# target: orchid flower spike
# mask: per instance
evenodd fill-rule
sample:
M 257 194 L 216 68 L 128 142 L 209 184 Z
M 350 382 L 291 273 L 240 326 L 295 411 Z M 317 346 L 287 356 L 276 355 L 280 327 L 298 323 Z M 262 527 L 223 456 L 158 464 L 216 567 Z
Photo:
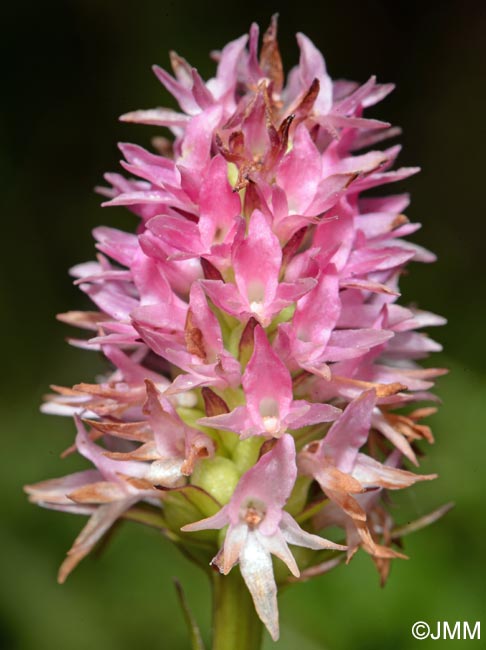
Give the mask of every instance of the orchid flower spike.
M 120 144 L 124 174 L 108 173 L 100 190 L 107 206 L 125 206 L 139 218 L 135 234 L 108 227 L 95 228 L 96 259 L 70 269 L 75 282 L 94 304 L 90 312 L 72 311 L 59 315 L 59 319 L 88 333 L 69 340 L 73 346 L 97 352 L 106 362 L 103 375 L 70 387 L 55 386 L 42 410 L 75 418 L 76 436 L 63 455 L 77 453 L 88 464 L 85 470 L 25 487 L 34 504 L 90 517 L 59 571 L 61 582 L 121 517 L 155 526 L 204 569 L 212 562 L 221 572 L 212 576 L 223 589 L 229 572 L 251 594 L 257 614 L 275 641 L 279 635 L 277 585 L 316 575 L 338 564 L 346 548 L 348 561 L 362 547 L 373 559 L 384 583 L 392 559 L 404 557 L 393 534 L 385 494 L 436 477 L 413 472 L 433 435 L 423 419 L 434 412 L 434 406 L 414 406 L 415 402 L 437 401 L 431 389 L 444 369 L 420 366 L 420 361 L 441 347 L 421 330 L 445 323 L 441 317 L 400 302 L 399 278 L 410 261 L 432 263 L 434 255 L 406 238 L 421 227 L 407 219 L 408 194 L 373 195 L 374 188 L 401 181 L 418 172 L 416 167 L 395 168 L 400 146 L 382 146 L 400 130 L 368 115 L 369 110 L 394 89 L 372 77 L 363 84 L 332 80 L 321 52 L 304 34 L 296 35 L 301 58 L 285 77 L 277 39 L 277 17 L 273 17 L 259 50 L 258 25 L 216 53 L 216 75 L 207 81 L 181 56 L 171 52 L 172 74 L 155 65 L 154 75 L 175 100 L 179 108 L 140 109 L 121 116 L 122 122 L 145 124 L 158 131 L 151 150 L 127 143 Z M 331 542 L 324 536 L 328 527 L 338 526 L 347 545 Z M 215 626 L 217 647 L 234 647 L 234 640 L 217 637 L 233 628 Z M 273 555 L 286 565 L 274 573 Z

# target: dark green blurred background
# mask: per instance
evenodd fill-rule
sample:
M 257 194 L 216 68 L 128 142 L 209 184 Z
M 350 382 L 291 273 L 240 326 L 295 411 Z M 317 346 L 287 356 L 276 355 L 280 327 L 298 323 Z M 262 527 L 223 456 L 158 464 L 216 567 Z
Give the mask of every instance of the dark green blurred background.
M 436 334 L 446 349 L 432 363 L 450 366 L 452 373 L 438 383 L 444 405 L 432 423 L 438 440 L 422 470 L 440 472 L 440 480 L 409 490 L 393 509 L 398 521 L 406 522 L 452 499 L 458 505 L 444 520 L 405 541 L 410 561 L 395 562 L 388 587 L 380 590 L 371 560 L 361 552 L 350 565 L 285 593 L 281 600 L 282 636 L 277 649 L 377 650 L 442 647 L 443 641 L 414 641 L 409 630 L 415 620 L 480 621 L 485 609 L 484 518 L 486 435 L 485 301 L 484 142 L 483 134 L 486 14 L 484 2 L 309 2 L 203 2 L 68 0 L 61 2 L 12 2 L 2 8 L 2 103 L 0 165 L 3 188 L 2 287 L 2 459 L 0 473 L 0 649 L 5 650 L 125 650 L 139 648 L 181 650 L 189 645 L 170 580 L 179 576 L 207 636 L 210 598 L 205 579 L 154 532 L 126 523 L 101 559 L 86 559 L 63 588 L 55 583 L 56 570 L 83 519 L 37 509 L 26 502 L 20 486 L 82 467 L 82 460 L 59 461 L 58 454 L 73 436 L 69 420 L 39 415 L 38 405 L 49 383 L 88 381 L 103 367 L 96 355 L 71 349 L 62 341 L 69 329 L 54 321 L 55 313 L 87 305 L 66 276 L 69 265 L 92 258 L 91 228 L 100 223 L 131 229 L 136 221 L 122 209 L 102 210 L 92 190 L 106 170 L 118 170 L 117 140 L 147 144 L 155 129 L 119 124 L 116 116 L 129 110 L 167 104 L 169 98 L 149 71 L 152 63 L 168 66 L 167 51 L 173 47 L 209 76 L 214 68 L 206 53 L 245 32 L 253 19 L 265 27 L 272 12 L 280 11 L 281 44 L 287 69 L 298 60 L 293 32 L 305 31 L 324 52 L 331 75 L 364 81 L 374 72 L 380 81 L 395 81 L 399 88 L 374 113 L 404 127 L 402 164 L 420 164 L 424 171 L 395 190 L 414 194 L 408 215 L 424 224 L 414 240 L 438 252 L 439 264 L 415 267 L 404 283 L 404 299 L 447 316 L 449 325 Z M 455 648 L 481 645 L 479 641 L 455 641 Z

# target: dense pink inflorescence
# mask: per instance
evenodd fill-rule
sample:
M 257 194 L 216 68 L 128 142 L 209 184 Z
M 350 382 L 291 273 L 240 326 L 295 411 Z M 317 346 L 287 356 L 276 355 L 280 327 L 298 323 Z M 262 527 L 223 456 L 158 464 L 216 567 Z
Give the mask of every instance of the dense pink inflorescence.
M 44 408 L 46 412 L 75 415 L 77 434 L 74 449 L 94 464 L 94 469 L 27 487 L 32 499 L 45 506 L 91 516 L 60 570 L 61 581 L 120 516 L 140 519 L 157 512 L 176 540 L 189 548 L 200 530 L 228 529 L 224 536 L 203 537 L 216 566 L 225 574 L 238 562 L 258 612 L 274 639 L 278 637 L 278 616 L 271 554 L 281 558 L 295 577 L 301 574 L 288 544 L 313 549 L 347 549 L 349 559 L 360 546 L 372 555 L 384 580 L 390 559 L 404 556 L 393 547 L 392 523 L 381 501 L 384 490 L 404 488 L 431 477 L 400 468 L 403 460 L 418 466 L 416 440 L 432 440 L 430 430 L 419 421 L 434 409 L 410 409 L 409 404 L 434 397 L 429 391 L 440 369 L 422 369 L 416 362 L 441 347 L 419 329 L 443 323 L 440 316 L 398 304 L 400 275 L 408 261 L 433 262 L 434 255 L 403 238 L 419 229 L 402 214 L 409 202 L 406 194 L 375 197 L 366 190 L 410 177 L 417 168 L 392 169 L 400 147 L 374 148 L 398 132 L 388 124 L 363 115 L 394 88 L 370 78 L 365 84 L 330 80 L 323 57 L 308 38 L 299 33 L 300 61 L 284 80 L 273 19 L 258 56 L 258 28 L 225 46 L 219 54 L 216 77 L 205 82 L 183 58 L 171 53 L 174 76 L 155 66 L 155 75 L 177 101 L 181 110 L 159 108 L 128 113 L 121 120 L 168 128 L 174 139 L 155 138 L 153 153 L 133 144 L 120 144 L 128 177 L 107 173 L 106 205 L 128 206 L 140 219 L 136 235 L 103 226 L 94 230 L 98 259 L 72 269 L 77 283 L 96 305 L 97 311 L 63 313 L 61 320 L 93 332 L 90 340 L 74 340 L 73 344 L 103 353 L 113 369 L 100 382 L 59 389 Z M 307 577 L 331 566 L 322 554 L 305 552 L 298 556 Z M 319 534 L 331 524 L 344 528 L 347 546 L 336 545 Z M 192 507 L 173 519 L 180 498 Z

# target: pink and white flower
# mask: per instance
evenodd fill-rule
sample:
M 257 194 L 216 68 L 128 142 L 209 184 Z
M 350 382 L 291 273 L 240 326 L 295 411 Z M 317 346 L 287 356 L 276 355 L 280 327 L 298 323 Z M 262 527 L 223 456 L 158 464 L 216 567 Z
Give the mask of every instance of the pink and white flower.
M 277 592 L 271 558 L 272 554 L 283 561 L 294 576 L 299 577 L 299 570 L 288 544 L 315 549 L 346 550 L 346 546 L 339 545 L 302 529 L 284 508 L 294 485 L 297 475 L 294 440 L 291 435 L 286 434 L 277 441 L 272 449 L 261 457 L 255 465 L 242 476 L 229 503 L 213 516 L 183 527 L 185 531 L 195 531 L 209 529 L 220 529 L 228 525 L 223 547 L 213 561 L 225 575 L 239 562 L 242 575 L 252 595 L 257 612 L 275 641 L 278 637 L 278 621 Z

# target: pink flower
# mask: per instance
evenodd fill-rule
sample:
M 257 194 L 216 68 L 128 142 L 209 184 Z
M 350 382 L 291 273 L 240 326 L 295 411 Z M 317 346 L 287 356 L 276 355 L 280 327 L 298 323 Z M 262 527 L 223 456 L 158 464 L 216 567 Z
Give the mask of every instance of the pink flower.
M 295 482 L 297 474 L 294 439 L 288 433 L 279 439 L 271 450 L 262 456 L 256 464 L 242 476 L 228 505 L 224 506 L 216 515 L 183 527 L 184 531 L 195 531 L 209 529 L 220 529 L 229 524 L 223 547 L 213 561 L 226 575 L 238 561 L 244 579 L 252 595 L 258 613 L 275 641 L 278 637 L 277 591 L 273 574 L 271 554 L 275 555 L 285 563 L 296 578 L 301 574 L 287 544 L 314 549 L 326 549 L 345 550 L 346 547 L 309 533 L 301 528 L 284 508 Z
M 367 515 L 353 495 L 378 488 L 397 489 L 408 487 L 418 481 L 434 479 L 437 475 L 420 475 L 381 463 L 359 451 L 367 441 L 371 425 L 371 419 L 376 400 L 376 392 L 370 389 L 349 404 L 341 416 L 331 427 L 326 436 L 319 441 L 312 441 L 299 455 L 299 469 L 305 474 L 309 474 L 316 479 L 324 493 L 354 519 L 364 523 Z
M 244 237 L 245 225 L 243 221 L 239 221 L 239 226 L 232 249 L 231 258 L 236 284 L 225 283 L 220 280 L 205 280 L 204 286 L 209 296 L 215 304 L 226 312 L 242 320 L 254 316 L 265 328 L 270 324 L 274 316 L 306 294 L 317 283 L 311 278 L 300 278 L 293 283 L 279 282 L 282 263 L 282 250 L 279 242 L 263 214 L 256 209 L 251 216 L 248 228 L 248 236 Z
M 231 430 L 239 434 L 242 439 L 255 435 L 263 435 L 273 437 L 281 437 L 287 429 L 296 429 L 313 424 L 332 421 L 338 416 L 339 410 L 329 404 L 315 404 L 292 399 L 292 381 L 289 371 L 272 349 L 262 328 L 258 325 L 255 329 L 254 352 L 241 379 L 247 403 L 246 406 L 239 406 L 230 413 L 201 419 L 200 423 L 214 428 Z

